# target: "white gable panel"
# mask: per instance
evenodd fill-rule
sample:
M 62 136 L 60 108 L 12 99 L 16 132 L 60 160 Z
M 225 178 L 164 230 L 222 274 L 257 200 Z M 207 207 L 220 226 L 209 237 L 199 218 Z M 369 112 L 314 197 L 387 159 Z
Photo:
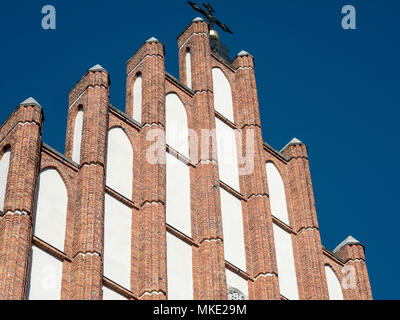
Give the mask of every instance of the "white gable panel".
M 331 300 L 343 300 L 343 295 L 341 285 L 336 275 L 330 266 L 326 265 L 325 268 L 326 275 L 328 288 L 329 298 Z
M 269 191 L 271 210 L 272 215 L 274 216 L 288 225 L 289 225 L 289 221 L 288 216 L 286 199 L 285 190 L 282 178 L 278 170 L 274 164 L 270 162 L 266 163 L 267 172 L 267 176 Z
M 167 265 L 168 287 L 168 300 L 193 300 L 193 284 L 192 261 L 192 247 L 179 239 L 168 233 L 167 234 Z
M 74 128 L 73 149 L 72 160 L 77 163 L 79 164 L 80 162 L 81 144 L 82 136 L 83 120 L 84 112 L 81 110 L 79 110 L 76 116 L 75 121 Z
M 218 163 L 220 180 L 228 185 L 236 191 L 240 191 L 239 181 L 238 160 L 237 148 L 236 144 L 235 131 L 220 120 L 216 118 L 216 131 L 217 145 Z
M 290 300 L 299 300 L 298 293 L 297 280 L 296 275 L 294 258 L 293 254 L 292 239 L 291 234 L 285 231 L 279 227 L 274 224 L 273 227 L 275 243 L 276 253 L 278 272 L 280 291 L 283 296 Z
M 171 147 L 183 155 L 188 158 L 189 157 L 188 138 L 189 137 L 188 130 L 188 124 L 186 111 L 184 106 L 182 102 L 178 96 L 174 93 L 171 93 L 166 96 L 166 143 Z
M 132 146 L 124 131 L 120 128 L 114 128 L 108 131 L 107 161 L 106 180 L 106 185 L 119 193 L 129 199 L 132 199 L 133 159 L 133 153 Z
M 132 211 L 133 210 L 107 194 L 105 196 L 105 208 L 104 231 L 104 275 L 108 278 L 127 289 L 130 290 L 131 256 L 131 239 L 132 217 Z
M 225 259 L 237 267 L 246 272 L 246 263 L 244 239 L 242 208 L 241 201 L 236 198 L 224 190 L 220 188 L 221 202 L 221 207 L 223 228 Z
M 34 246 L 33 245 L 31 253 L 31 263 L 30 278 L 27 290 L 27 300 L 60 300 L 61 296 L 62 272 L 62 262 L 58 260 L 44 251 Z
M 59 173 L 54 169 L 44 169 L 39 175 L 37 187 L 36 210 L 34 228 L 34 235 L 48 243 L 61 251 L 64 251 L 64 245 L 66 230 L 66 222 L 67 212 L 68 196 L 66 187 Z
M 228 80 L 222 70 L 218 68 L 213 68 L 212 71 L 213 83 L 214 103 L 214 107 L 216 111 L 232 122 L 234 122 L 234 118 L 232 98 L 232 92 L 230 84 Z
M 10 157 L 11 153 L 8 149 L 3 155 L 0 161 L 0 210 L 3 211 L 4 207 L 5 196 L 9 167 Z
M 166 219 L 167 223 L 185 234 L 191 237 L 191 217 L 190 194 L 190 178 L 189 167 L 175 157 L 167 153 L 166 160 L 167 158 L 166 173 L 166 199 L 167 197 L 166 206 Z

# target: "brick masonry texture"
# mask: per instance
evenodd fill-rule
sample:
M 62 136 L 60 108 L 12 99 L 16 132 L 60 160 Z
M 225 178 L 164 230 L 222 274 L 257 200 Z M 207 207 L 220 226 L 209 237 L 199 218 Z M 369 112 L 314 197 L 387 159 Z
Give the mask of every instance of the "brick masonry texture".
M 360 244 L 347 244 L 335 254 L 322 247 L 306 146 L 301 143 L 290 144 L 280 153 L 263 142 L 256 81 L 254 58 L 250 55 L 237 56 L 230 64 L 210 50 L 209 27 L 203 20 L 190 23 L 178 38 L 180 81 L 165 72 L 164 45 L 157 41 L 145 42 L 126 64 L 127 68 L 125 114 L 109 104 L 110 79 L 107 71 L 98 69 L 88 71 L 69 93 L 65 150 L 65 155 L 56 152 L 41 141 L 43 120 L 43 112 L 39 105 L 19 105 L 0 128 L 0 159 L 7 148 L 12 148 L 3 214 L 0 218 L 0 299 L 26 300 L 29 275 L 31 245 L 38 246 L 63 262 L 61 300 L 102 300 L 102 287 L 106 286 L 131 300 L 163 300 L 168 298 L 167 282 L 166 233 L 170 232 L 193 246 L 193 295 L 195 299 L 227 300 L 226 267 L 248 281 L 249 299 L 262 300 L 281 300 L 273 230 L 274 223 L 291 234 L 299 294 L 299 299 L 329 299 L 324 265 L 330 265 L 341 283 L 344 278 L 343 267 L 354 266 L 357 286 L 342 291 L 345 299 L 373 299 L 365 259 L 364 247 Z M 200 135 L 202 129 L 215 129 L 215 116 L 236 130 L 253 130 L 255 134 L 254 171 L 248 175 L 240 176 L 241 195 L 220 183 L 217 158 L 211 151 L 194 161 L 175 154 L 190 167 L 191 215 L 192 239 L 180 234 L 166 225 L 166 167 L 162 164 L 151 165 L 146 160 L 146 151 L 153 142 L 147 140 L 147 133 L 155 128 L 165 132 L 165 95 L 172 92 L 176 93 L 185 106 L 189 127 Z M 122 288 L 103 276 L 104 199 L 106 193 L 118 199 L 132 209 L 131 288 Z M 32 235 L 37 178 L 40 171 L 47 168 L 56 169 L 66 185 L 68 196 L 65 248 L 62 253 Z M 133 162 L 132 201 L 105 186 L 105 176 L 108 130 L 115 127 L 122 128 L 130 141 L 134 154 Z M 221 186 L 242 201 L 243 223 L 247 270 L 240 270 L 224 261 L 224 239 L 219 188 L 214 186 Z M 270 161 L 274 163 L 282 177 L 285 187 L 290 227 L 271 215 L 268 184 L 265 164 Z M 235 123 L 231 123 L 214 111 L 212 67 L 219 67 L 231 83 Z M 74 123 L 79 109 L 84 111 L 80 164 L 72 162 Z M 142 124 L 133 121 L 133 84 L 140 73 L 143 81 Z M 191 53 L 192 77 L 192 90 L 186 86 L 186 53 L 189 48 Z M 237 152 L 246 153 L 246 134 L 241 141 L 236 142 L 243 147 Z

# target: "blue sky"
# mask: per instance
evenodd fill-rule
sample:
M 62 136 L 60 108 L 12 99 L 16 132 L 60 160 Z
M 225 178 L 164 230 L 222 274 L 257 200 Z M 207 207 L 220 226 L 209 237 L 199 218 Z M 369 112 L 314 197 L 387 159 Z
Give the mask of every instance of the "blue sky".
M 308 145 L 318 215 L 323 244 L 331 250 L 350 234 L 365 244 L 368 268 L 375 299 L 400 299 L 399 255 L 397 251 L 399 217 L 398 194 L 400 177 L 397 160 L 400 156 L 398 123 L 400 102 L 399 94 L 400 54 L 399 34 L 400 28 L 400 2 L 395 0 L 333 0 L 273 1 L 267 0 L 227 1 L 215 0 L 211 2 L 216 12 L 216 16 L 231 28 L 233 35 L 221 34 L 222 40 L 229 48 L 232 57 L 243 49 L 254 55 L 256 60 L 256 72 L 264 139 L 278 150 L 295 136 Z M 20 102 L 33 95 L 43 107 L 45 116 L 43 141 L 60 151 L 64 151 L 68 92 L 87 69 L 98 63 L 109 71 L 112 83 L 111 103 L 124 111 L 125 101 L 125 63 L 144 41 L 154 36 L 164 43 L 166 51 L 166 70 L 172 74 L 178 76 L 177 36 L 197 14 L 183 1 L 121 1 L 88 0 L 82 1 L 27 0 L 23 1 L 0 1 L 1 65 L 0 92 L 0 122 L 4 121 Z M 341 8 L 348 4 L 355 6 L 357 13 L 357 30 L 343 30 L 341 26 Z M 43 30 L 41 8 L 47 4 L 54 5 L 57 11 L 57 30 Z

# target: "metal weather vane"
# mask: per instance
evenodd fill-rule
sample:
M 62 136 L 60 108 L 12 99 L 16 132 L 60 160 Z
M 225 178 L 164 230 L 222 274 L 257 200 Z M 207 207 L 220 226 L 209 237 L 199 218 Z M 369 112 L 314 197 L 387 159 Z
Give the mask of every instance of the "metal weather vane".
M 232 34 L 232 31 L 224 24 L 218 20 L 216 19 L 214 15 L 215 11 L 211 6 L 209 3 L 203 3 L 203 7 L 204 6 L 206 10 L 202 9 L 200 6 L 195 3 L 191 1 L 187 1 L 190 6 L 195 10 L 201 13 L 207 19 L 210 26 L 210 29 L 214 29 L 214 25 L 218 25 L 224 31 Z

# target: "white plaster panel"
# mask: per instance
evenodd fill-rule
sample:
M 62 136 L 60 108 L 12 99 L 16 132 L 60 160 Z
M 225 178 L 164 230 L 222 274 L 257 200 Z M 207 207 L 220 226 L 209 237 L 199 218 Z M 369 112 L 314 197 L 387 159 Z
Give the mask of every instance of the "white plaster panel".
M 298 300 L 298 291 L 296 273 L 295 269 L 295 265 L 293 253 L 292 240 L 291 234 L 282 229 L 274 224 L 273 227 L 276 253 L 278 272 L 280 291 L 281 294 L 290 300 Z
M 11 152 L 10 150 L 7 150 L 3 155 L 0 161 L 0 210 L 3 211 L 4 207 L 5 196 L 9 167 L 10 158 Z
M 226 270 L 226 276 L 227 288 L 234 288 L 240 290 L 246 297 L 247 300 L 248 298 L 248 282 L 244 279 L 243 278 L 227 269 Z
M 183 155 L 188 158 L 189 157 L 188 138 L 189 137 L 188 130 L 188 124 L 186 110 L 182 102 L 176 93 L 171 93 L 166 96 L 166 143 L 171 147 Z
M 119 193 L 129 199 L 132 199 L 132 193 L 133 161 L 133 152 L 131 143 L 124 131 L 120 128 L 112 128 L 108 133 L 107 161 L 106 178 L 106 185 Z
M 186 56 L 186 68 L 187 86 L 190 88 L 192 88 L 192 72 L 191 59 L 191 55 L 190 51 L 187 51 Z
M 83 120 L 84 112 L 80 109 L 77 114 L 75 119 L 74 132 L 73 145 L 73 149 L 72 160 L 77 163 L 79 164 L 80 162 L 81 145 L 82 137 Z
M 34 246 L 33 245 L 31 253 L 31 262 L 30 277 L 27 290 L 27 300 L 60 300 L 61 296 L 62 272 L 62 262 L 58 260 L 44 251 Z
M 288 225 L 289 225 L 289 221 L 288 217 L 286 197 L 284 184 L 281 176 L 278 170 L 274 164 L 268 161 L 266 165 L 267 171 L 267 179 L 268 183 L 270 200 L 271 210 L 272 215 L 274 216 Z
M 133 89 L 133 119 L 140 123 L 142 123 L 142 77 L 140 74 L 135 81 Z
M 244 239 L 242 207 L 240 199 L 239 200 L 223 189 L 220 189 L 221 201 L 221 207 L 223 228 L 225 259 L 237 267 L 246 272 L 246 263 Z
M 111 280 L 129 290 L 130 290 L 131 254 L 131 239 L 132 217 L 132 209 L 117 200 L 106 193 L 105 198 L 105 208 L 104 231 L 104 275 Z
M 342 290 L 341 285 L 336 275 L 330 266 L 326 265 L 325 268 L 326 275 L 328 288 L 329 298 L 331 300 L 343 300 L 343 294 Z
M 68 196 L 66 187 L 59 173 L 54 169 L 44 169 L 39 175 L 37 187 L 36 210 L 34 228 L 34 235 L 48 243 L 61 251 L 64 251 L 64 245 L 66 230 L 66 222 L 67 212 Z
M 193 284 L 192 261 L 192 247 L 181 240 L 172 235 L 167 232 L 167 265 L 168 287 L 168 300 L 193 300 Z
M 214 103 L 214 107 L 216 111 L 232 122 L 234 122 L 234 118 L 232 98 L 232 92 L 230 84 L 227 78 L 220 68 L 213 68 L 212 71 L 213 83 Z
M 166 219 L 167 223 L 185 234 L 191 237 L 191 217 L 190 194 L 190 178 L 189 167 L 175 157 L 167 153 L 166 160 L 166 200 Z
M 236 144 L 235 131 L 217 118 L 216 119 L 216 131 L 217 145 L 218 163 L 220 180 L 228 185 L 235 190 L 240 192 L 239 180 L 238 161 L 237 146 Z
M 128 300 L 128 299 L 116 292 L 104 286 L 103 287 L 103 300 L 115 300 L 113 301 L 120 300 Z

